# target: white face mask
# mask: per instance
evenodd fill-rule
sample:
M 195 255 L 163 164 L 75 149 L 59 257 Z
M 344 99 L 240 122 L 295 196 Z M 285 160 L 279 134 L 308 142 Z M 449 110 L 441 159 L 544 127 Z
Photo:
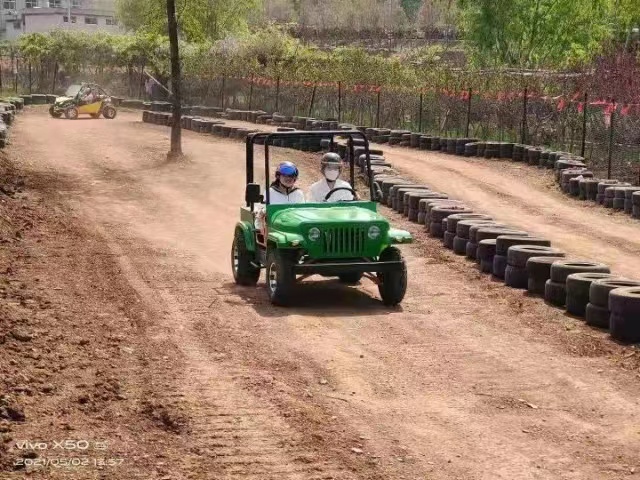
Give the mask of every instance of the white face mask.
M 330 181 L 334 181 L 339 177 L 340 173 L 341 172 L 337 169 L 326 169 L 324 175 L 325 173 L 325 178 Z

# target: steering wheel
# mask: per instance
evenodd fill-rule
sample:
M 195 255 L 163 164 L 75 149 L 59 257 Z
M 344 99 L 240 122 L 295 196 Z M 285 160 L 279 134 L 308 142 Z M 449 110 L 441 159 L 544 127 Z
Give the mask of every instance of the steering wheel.
M 350 200 L 339 200 L 342 201 L 355 201 L 357 196 L 357 194 L 355 190 L 351 188 L 347 187 L 338 187 L 330 190 L 326 195 L 323 202 L 327 202 L 331 195 L 336 192 L 342 190 L 346 190 L 351 192 L 354 198 Z

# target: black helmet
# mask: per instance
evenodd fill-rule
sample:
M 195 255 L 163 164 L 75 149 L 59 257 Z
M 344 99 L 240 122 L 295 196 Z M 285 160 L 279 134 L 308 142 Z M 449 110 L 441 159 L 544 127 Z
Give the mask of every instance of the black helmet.
M 336 153 L 331 152 L 324 154 L 321 159 L 321 163 L 323 167 L 329 165 L 334 165 L 340 167 L 342 167 L 342 161 L 341 157 Z

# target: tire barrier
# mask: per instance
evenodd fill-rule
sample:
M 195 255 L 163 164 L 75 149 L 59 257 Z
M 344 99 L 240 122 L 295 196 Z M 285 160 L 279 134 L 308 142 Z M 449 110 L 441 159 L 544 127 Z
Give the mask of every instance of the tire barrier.
M 4 97 L 0 99 L 0 148 L 5 148 L 9 141 L 9 133 L 11 125 L 14 123 L 16 114 L 24 109 L 25 99 L 21 97 Z

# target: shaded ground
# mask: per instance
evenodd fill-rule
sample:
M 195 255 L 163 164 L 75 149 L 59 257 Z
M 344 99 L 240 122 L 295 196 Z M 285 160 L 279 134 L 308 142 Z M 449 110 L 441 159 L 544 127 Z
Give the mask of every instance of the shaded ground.
M 262 282 L 255 288 L 236 288 L 229 271 L 229 248 L 244 189 L 243 144 L 184 132 L 187 163 L 167 165 L 168 129 L 140 123 L 140 115 L 122 112 L 115 121 L 57 121 L 32 108 L 18 119 L 9 158 L 26 177 L 25 192 L 13 197 L 0 196 L 7 223 L 0 274 L 2 280 L 0 414 L 5 449 L 3 478 L 118 479 L 123 478 L 392 479 L 619 479 L 636 472 L 640 442 L 638 349 L 613 344 L 605 333 L 586 328 L 582 322 L 478 274 L 473 267 L 394 213 L 393 222 L 414 232 L 419 242 L 404 248 L 410 274 L 409 292 L 401 308 L 384 309 L 372 284 L 347 289 L 331 281 L 312 282 L 300 291 L 299 304 L 287 310 L 270 306 Z M 475 163 L 395 149 L 390 160 L 402 169 L 504 221 L 544 235 L 576 256 L 596 252 L 619 272 L 638 271 L 637 240 L 621 241 L 618 232 L 638 233 L 638 226 L 623 218 L 609 217 L 553 193 L 542 181 L 484 162 Z M 93 442 L 90 453 L 38 451 L 39 458 L 109 458 L 121 465 L 15 470 L 19 440 L 52 442 L 71 438 Z M 282 150 L 275 159 L 293 159 L 302 166 L 303 185 L 317 178 L 313 156 Z M 567 236 L 558 224 L 575 221 L 592 225 Z M 96 441 L 108 441 L 108 450 L 96 450 Z

